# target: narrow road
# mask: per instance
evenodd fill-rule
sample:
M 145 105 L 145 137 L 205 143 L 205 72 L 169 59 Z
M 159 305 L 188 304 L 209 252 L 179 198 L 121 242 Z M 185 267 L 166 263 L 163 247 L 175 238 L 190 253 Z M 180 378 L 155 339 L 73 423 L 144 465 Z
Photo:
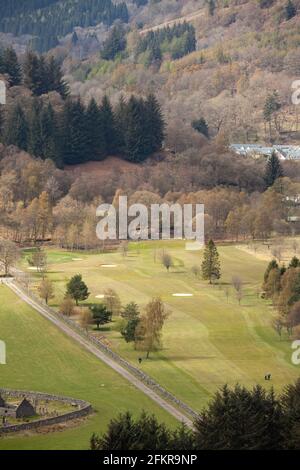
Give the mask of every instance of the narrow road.
M 67 335 L 74 340 L 115 371 L 158 404 L 162 408 L 168 412 L 179 421 L 185 423 L 188 427 L 192 428 L 194 423 L 186 416 L 165 400 L 150 388 L 115 361 L 106 355 L 75 331 L 46 310 L 27 295 L 10 279 L 4 280 L 2 281 L 20 298 L 48 320 L 54 324 Z
M 175 25 L 175 24 L 179 24 L 185 22 L 191 22 L 196 19 L 204 15 L 206 11 L 202 8 L 203 9 L 188 14 L 174 19 L 168 20 L 164 22 L 154 26 L 145 28 L 138 33 L 141 35 L 143 35 L 151 31 L 155 31 L 163 28 L 169 26 L 171 27 Z

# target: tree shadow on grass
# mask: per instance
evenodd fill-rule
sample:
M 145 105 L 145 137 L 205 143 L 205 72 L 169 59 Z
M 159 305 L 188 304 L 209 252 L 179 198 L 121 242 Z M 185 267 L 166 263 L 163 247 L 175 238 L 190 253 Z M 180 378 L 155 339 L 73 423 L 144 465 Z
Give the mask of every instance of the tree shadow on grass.
M 111 327 L 109 326 L 105 326 L 103 325 L 99 327 L 99 329 L 95 327 L 90 330 L 94 332 L 99 332 L 99 333 L 103 332 L 107 332 L 111 331 Z
M 51 274 L 63 274 L 61 273 L 65 274 L 65 271 L 61 270 L 62 271 L 49 271 L 46 273 L 47 275 L 49 274 L 53 275 Z M 37 272 L 36 272 L 36 274 L 41 274 Z
M 171 355 L 167 357 L 156 356 L 152 356 L 150 352 L 150 357 L 147 359 L 154 362 L 165 361 L 163 362 L 178 361 L 191 361 L 189 360 L 196 361 L 201 361 L 211 359 L 215 359 L 218 357 L 216 356 L 185 356 L 175 355 Z

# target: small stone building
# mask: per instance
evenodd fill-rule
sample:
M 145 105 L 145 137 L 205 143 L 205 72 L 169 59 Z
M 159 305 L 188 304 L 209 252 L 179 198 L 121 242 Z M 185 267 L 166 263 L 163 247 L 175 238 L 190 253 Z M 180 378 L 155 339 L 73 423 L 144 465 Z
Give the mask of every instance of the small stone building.
M 30 401 L 25 398 L 24 398 L 20 404 L 18 405 L 15 414 L 16 412 L 16 418 L 24 418 L 31 417 L 36 415 L 36 412 L 33 406 Z
M 11 417 L 20 419 L 25 418 L 36 416 L 36 412 L 34 407 L 29 400 L 24 397 L 21 402 L 17 405 L 11 404 L 6 403 L 4 399 L 0 396 L 0 416 Z

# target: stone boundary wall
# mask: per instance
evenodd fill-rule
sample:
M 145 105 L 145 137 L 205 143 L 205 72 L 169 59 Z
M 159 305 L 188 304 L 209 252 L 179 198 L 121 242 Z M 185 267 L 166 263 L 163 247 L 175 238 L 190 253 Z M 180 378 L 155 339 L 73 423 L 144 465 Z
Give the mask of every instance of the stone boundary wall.
M 38 399 L 53 401 L 58 401 L 70 404 L 70 405 L 74 403 L 81 408 L 53 417 L 39 419 L 31 422 L 11 425 L 0 427 L 0 435 L 29 430 L 34 430 L 44 426 L 50 426 L 56 424 L 62 423 L 86 416 L 92 412 L 92 408 L 91 404 L 82 400 L 69 397 L 62 396 L 39 392 L 4 389 L 0 388 L 0 394 L 15 398 L 21 398 L 26 397 L 33 400 Z
M 157 393 L 168 401 L 174 404 L 193 420 L 198 419 L 200 415 L 188 405 L 166 390 L 151 377 L 116 353 L 101 341 L 90 334 L 83 328 L 70 319 L 44 303 L 32 292 L 22 286 L 22 283 L 15 278 L 14 282 L 17 288 L 21 289 L 24 293 L 26 295 L 47 312 L 54 317 L 58 318 L 86 339 L 111 358 L 130 372 Z

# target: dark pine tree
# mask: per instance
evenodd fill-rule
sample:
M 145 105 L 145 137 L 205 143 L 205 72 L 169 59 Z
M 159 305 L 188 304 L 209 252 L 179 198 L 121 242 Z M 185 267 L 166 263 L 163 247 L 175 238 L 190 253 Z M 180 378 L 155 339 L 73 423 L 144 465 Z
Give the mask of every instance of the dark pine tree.
M 71 42 L 72 46 L 76 46 L 79 40 L 78 36 L 76 32 L 77 31 L 74 31 L 71 38 Z
M 153 450 L 160 449 L 168 449 L 169 447 L 170 433 L 164 424 L 160 424 L 155 417 L 147 414 L 143 412 L 141 416 L 135 421 L 129 412 L 119 415 L 119 416 L 111 421 L 105 434 L 100 437 L 93 435 L 91 441 L 91 450 L 115 450 L 119 449 L 136 450 L 144 450 L 149 449 Z
M 32 155 L 38 157 L 42 157 L 42 153 L 43 149 L 42 150 L 41 127 L 41 104 L 36 97 L 33 102 L 29 117 L 29 128 L 30 132 L 29 133 L 28 152 Z
M 284 439 L 285 443 L 284 445 L 285 449 L 292 450 L 300 450 L 300 379 L 298 379 L 295 384 L 288 385 L 284 390 L 281 399 L 281 403 L 283 408 L 284 414 L 285 431 L 284 435 Z
M 48 78 L 48 91 L 55 91 L 60 94 L 65 100 L 69 94 L 69 87 L 67 83 L 63 79 L 63 74 L 60 66 L 53 56 L 51 56 L 48 62 L 46 67 Z
M 39 56 L 30 50 L 26 55 L 23 68 L 24 76 L 24 85 L 31 90 L 35 96 L 39 96 L 47 93 L 51 91 L 55 91 L 61 95 L 65 99 L 69 93 L 69 88 L 67 83 L 63 79 L 63 75 L 60 66 L 53 56 L 52 56 L 47 60 L 43 55 Z
M 83 282 L 82 277 L 79 273 L 78 275 L 74 275 L 69 281 L 67 284 L 66 296 L 70 296 L 71 297 L 75 300 L 76 304 L 77 306 L 79 302 L 79 301 L 83 301 L 87 299 L 88 298 L 90 294 L 88 290 L 88 288 L 84 281 Z
M 123 96 L 121 96 L 118 104 L 115 111 L 115 117 L 117 128 L 117 134 L 119 138 L 119 150 L 120 154 L 125 155 L 125 136 L 127 129 L 128 125 L 127 116 L 127 104 Z
M 216 7 L 215 0 L 208 0 L 208 11 L 210 16 L 214 16 L 215 11 Z
M 140 162 L 144 160 L 149 151 L 151 144 L 146 126 L 145 113 L 144 115 L 145 107 L 143 101 L 132 96 L 127 104 L 126 115 L 127 125 L 123 135 L 124 141 L 124 155 L 127 160 L 134 162 Z
M 295 255 L 291 260 L 288 267 L 291 268 L 299 268 L 300 266 L 300 261 Z
M 270 261 L 264 274 L 264 283 L 267 283 L 269 276 L 270 272 L 274 269 L 279 269 L 279 267 L 277 261 L 274 259 Z
M 57 167 L 62 168 L 63 164 L 59 150 L 58 143 L 58 134 L 55 114 L 51 104 L 49 102 L 48 106 L 44 107 L 41 113 L 41 134 L 42 156 L 45 159 L 50 159 L 54 161 Z
M 27 150 L 28 146 L 29 136 L 28 124 L 23 110 L 19 103 L 12 110 L 9 114 L 5 127 L 5 141 L 6 145 L 14 145 L 18 147 L 23 150 Z
M 221 276 L 220 267 L 219 255 L 216 247 L 214 242 L 211 238 L 205 248 L 204 253 L 201 269 L 202 269 L 202 275 L 204 280 L 209 280 L 210 285 L 213 279 L 220 279 Z
M 105 147 L 105 155 L 112 155 L 119 152 L 120 146 L 120 137 L 118 134 L 117 127 L 116 118 L 114 113 L 110 102 L 107 96 L 104 96 L 102 102 L 100 109 L 101 114 L 101 118 L 103 125 L 103 131 Z
M 38 96 L 41 95 L 45 85 L 43 82 L 45 79 L 46 74 L 42 71 L 41 72 L 40 61 L 38 55 L 31 51 L 29 51 L 26 55 L 23 67 L 24 81 L 24 85 L 32 91 L 34 95 Z
M 283 176 L 283 171 L 278 157 L 274 151 L 271 156 L 268 159 L 266 166 L 264 178 L 266 188 L 268 188 L 272 186 L 276 180 L 277 179 Z
M 195 424 L 196 429 L 195 436 L 197 449 L 226 450 L 279 450 L 283 448 L 283 417 L 281 405 L 275 398 L 273 391 L 267 392 L 259 386 L 250 391 L 238 385 L 232 390 L 225 386 L 216 393 L 208 408 L 201 413 L 201 419 L 198 419 Z
M 104 126 L 102 117 L 102 113 L 99 108 L 94 98 L 92 98 L 90 102 L 86 111 L 86 122 L 87 136 L 88 156 L 89 160 L 101 160 L 105 157 L 106 151 L 106 146 L 104 132 Z
M 80 100 L 75 101 L 67 100 L 64 107 L 62 121 L 62 134 L 61 138 L 63 163 L 71 165 L 86 162 L 88 159 L 88 135 L 86 127 L 85 110 Z
M 288 3 L 286 4 L 285 11 L 285 16 L 287 21 L 288 21 L 297 15 L 297 10 L 292 0 L 288 0 Z
M 117 54 L 125 50 L 126 46 L 126 42 L 125 31 L 121 23 L 113 26 L 107 39 L 104 41 L 101 53 L 101 57 L 106 60 L 113 60 Z
M 195 120 L 192 122 L 192 126 L 195 130 L 203 135 L 208 138 L 209 138 L 209 130 L 208 125 L 205 119 L 204 118 L 200 118 L 200 119 Z
M 8 74 L 9 78 L 9 84 L 12 86 L 16 86 L 21 84 L 22 80 L 22 73 L 20 64 L 19 64 L 17 55 L 14 49 L 12 47 L 5 49 L 1 55 L 1 59 L 0 72 L 3 73 Z
M 160 46 L 158 42 L 157 41 L 153 41 L 150 45 L 148 49 L 148 55 L 146 59 L 145 65 L 148 67 L 151 65 L 155 65 L 158 67 L 160 66 L 162 59 L 162 54 Z
M 160 106 L 154 94 L 149 94 L 145 102 L 144 109 L 145 107 L 144 116 L 145 121 L 144 131 L 146 135 L 147 141 L 146 156 L 161 149 L 164 138 L 164 134 L 165 124 L 161 110 Z

